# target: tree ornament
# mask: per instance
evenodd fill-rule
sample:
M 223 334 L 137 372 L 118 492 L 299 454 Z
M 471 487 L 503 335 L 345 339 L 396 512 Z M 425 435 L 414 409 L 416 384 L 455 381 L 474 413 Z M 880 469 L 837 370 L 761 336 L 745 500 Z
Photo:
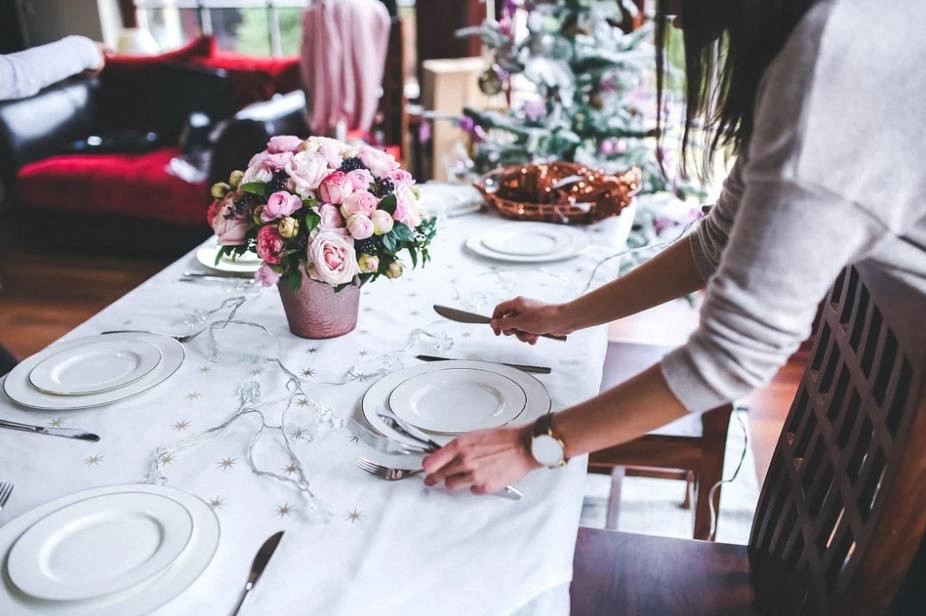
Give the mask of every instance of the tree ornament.
M 501 93 L 504 88 L 504 83 L 501 75 L 498 69 L 494 65 L 484 71 L 478 78 L 478 84 L 480 91 L 489 96 L 493 96 Z
M 542 32 L 531 36 L 529 45 L 529 49 L 532 54 L 538 56 L 549 56 L 553 55 L 557 45 L 557 41 L 553 34 L 546 32 Z

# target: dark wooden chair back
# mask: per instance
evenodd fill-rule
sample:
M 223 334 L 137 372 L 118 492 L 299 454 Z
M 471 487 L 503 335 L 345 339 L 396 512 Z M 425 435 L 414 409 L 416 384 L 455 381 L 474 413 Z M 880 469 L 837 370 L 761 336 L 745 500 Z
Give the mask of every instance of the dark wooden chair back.
M 758 607 L 763 614 L 811 615 L 879 614 L 886 611 L 916 552 L 926 526 L 926 404 L 923 397 L 924 365 L 926 358 L 926 296 L 895 279 L 859 266 L 844 269 L 821 308 L 811 357 L 780 437 L 758 504 L 749 544 L 749 555 Z

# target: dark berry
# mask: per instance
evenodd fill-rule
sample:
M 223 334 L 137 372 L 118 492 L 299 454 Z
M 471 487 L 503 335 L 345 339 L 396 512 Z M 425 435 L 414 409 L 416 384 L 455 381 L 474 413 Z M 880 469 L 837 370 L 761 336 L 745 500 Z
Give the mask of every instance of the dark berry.
M 380 252 L 381 243 L 378 237 L 372 236 L 369 238 L 355 241 L 355 251 L 359 254 L 363 253 L 372 255 L 376 255 Z
M 286 188 L 289 178 L 288 174 L 284 171 L 277 171 L 268 184 L 268 190 L 270 194 L 280 191 L 286 190 Z
M 375 184 L 373 192 L 374 195 L 381 198 L 393 192 L 395 188 L 393 181 L 388 178 L 383 178 L 378 180 Z
M 360 169 L 366 168 L 362 161 L 357 157 L 350 157 L 345 159 L 344 159 L 340 167 L 340 170 L 346 173 Z

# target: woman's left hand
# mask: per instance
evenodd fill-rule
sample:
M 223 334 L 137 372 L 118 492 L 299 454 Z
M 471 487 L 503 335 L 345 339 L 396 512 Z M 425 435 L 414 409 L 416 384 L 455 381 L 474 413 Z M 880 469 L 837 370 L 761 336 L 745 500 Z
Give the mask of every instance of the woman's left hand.
M 529 452 L 531 425 L 524 428 L 500 428 L 476 431 L 460 436 L 438 451 L 424 458 L 423 466 L 428 474 L 425 479 L 426 485 L 432 486 L 445 482 L 448 489 L 455 490 L 467 487 L 475 494 L 499 493 L 509 484 L 516 482 L 533 469 L 540 467 Z

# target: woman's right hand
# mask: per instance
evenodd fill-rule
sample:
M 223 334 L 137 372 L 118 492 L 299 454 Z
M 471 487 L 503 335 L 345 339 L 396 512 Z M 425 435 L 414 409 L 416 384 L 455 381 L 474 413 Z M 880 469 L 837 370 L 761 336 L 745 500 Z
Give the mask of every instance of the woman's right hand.
M 562 305 L 545 303 L 525 297 L 518 297 L 498 304 L 494 310 L 491 325 L 496 335 L 515 335 L 519 340 L 531 344 L 535 344 L 541 334 L 565 335 L 573 332 L 567 326 Z

